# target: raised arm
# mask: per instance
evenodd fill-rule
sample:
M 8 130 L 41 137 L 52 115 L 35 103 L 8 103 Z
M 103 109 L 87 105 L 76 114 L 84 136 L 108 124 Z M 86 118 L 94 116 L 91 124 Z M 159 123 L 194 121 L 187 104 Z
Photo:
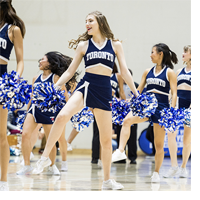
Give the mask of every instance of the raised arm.
M 114 50 L 116 54 L 118 61 L 120 69 L 120 73 L 122 77 L 129 87 L 133 93 L 137 98 L 138 94 L 138 93 L 135 87 L 133 79 L 127 67 L 124 54 L 123 48 L 121 42 L 117 41 L 113 41 L 113 44 Z
M 75 50 L 75 55 L 69 67 L 62 75 L 55 85 L 55 86 L 59 86 L 60 87 L 70 80 L 76 71 L 79 65 L 80 64 L 86 50 L 85 51 L 86 47 L 86 42 L 80 42 L 77 47 L 76 52 Z

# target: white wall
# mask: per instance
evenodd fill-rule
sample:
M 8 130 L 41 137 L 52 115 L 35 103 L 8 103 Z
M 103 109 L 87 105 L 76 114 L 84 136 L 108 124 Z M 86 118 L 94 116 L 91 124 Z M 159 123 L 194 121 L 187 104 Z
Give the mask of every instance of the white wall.
M 78 35 L 82 34 L 85 30 L 85 18 L 88 13 L 95 10 L 99 10 L 106 16 L 112 31 L 116 37 L 123 41 L 123 46 L 128 67 L 132 69 L 134 80 L 139 83 L 144 70 L 152 66 L 150 58 L 151 49 L 154 44 L 161 42 L 165 43 L 169 46 L 171 50 L 176 52 L 180 62 L 175 66 L 175 70 L 182 67 L 182 54 L 183 46 L 191 43 L 191 0 L 100 0 L 14 0 L 13 5 L 16 10 L 18 15 L 24 20 L 26 27 L 26 33 L 24 41 L 24 52 L 25 70 L 22 76 L 31 83 L 33 76 L 39 73 L 37 60 L 41 58 L 48 51 L 56 50 L 73 57 L 75 51 L 68 49 L 68 41 L 72 39 L 77 39 Z M 81 148 L 90 149 L 92 137 L 92 125 L 85 130 L 73 141 L 73 148 Z M 16 64 L 14 51 L 12 51 L 11 58 L 8 67 L 10 70 L 15 69 Z M 147 127 L 147 123 L 139 124 L 138 132 L 138 136 L 143 129 Z M 84 63 L 82 62 L 79 68 L 82 72 L 80 78 L 84 75 Z M 66 133 L 67 138 L 71 130 L 71 125 L 67 124 Z

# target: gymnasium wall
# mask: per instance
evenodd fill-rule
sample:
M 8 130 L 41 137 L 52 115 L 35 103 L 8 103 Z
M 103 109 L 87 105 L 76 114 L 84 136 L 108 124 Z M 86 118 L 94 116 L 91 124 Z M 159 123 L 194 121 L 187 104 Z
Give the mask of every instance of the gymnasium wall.
M 82 34 L 85 30 L 85 18 L 88 13 L 92 11 L 99 10 L 106 16 L 115 37 L 123 41 L 123 47 L 128 68 L 132 69 L 134 81 L 139 83 L 142 75 L 145 69 L 153 66 L 150 57 L 151 49 L 154 44 L 161 42 L 166 43 L 172 51 L 176 52 L 179 62 L 175 67 L 175 71 L 182 67 L 182 56 L 183 46 L 191 43 L 191 0 L 99 0 L 14 0 L 13 5 L 16 10 L 18 15 L 24 20 L 26 27 L 26 33 L 24 41 L 24 57 L 25 67 L 23 77 L 31 83 L 34 76 L 41 73 L 38 69 L 38 61 L 47 51 L 59 51 L 69 56 L 73 57 L 75 51 L 68 48 L 68 41 L 72 39 L 77 39 L 78 35 Z M 71 146 L 74 148 L 87 149 L 91 149 L 92 133 L 92 125 L 78 135 Z M 11 59 L 7 68 L 11 70 L 16 68 L 15 54 L 12 50 Z M 148 126 L 148 123 L 143 123 L 138 125 L 138 137 L 142 130 Z M 69 135 L 72 128 L 70 122 L 66 125 L 66 139 Z M 84 61 L 78 66 L 81 72 L 80 79 L 84 74 Z M 40 146 L 40 141 L 35 145 Z

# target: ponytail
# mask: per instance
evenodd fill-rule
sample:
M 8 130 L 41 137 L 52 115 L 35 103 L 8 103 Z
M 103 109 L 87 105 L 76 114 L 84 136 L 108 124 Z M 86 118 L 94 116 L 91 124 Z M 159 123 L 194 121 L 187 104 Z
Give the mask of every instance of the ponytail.
M 163 43 L 160 43 L 155 45 L 152 47 L 156 47 L 157 52 L 163 52 L 162 68 L 164 68 L 164 66 L 168 67 L 172 69 L 174 68 L 173 64 L 172 63 L 176 64 L 178 63 L 178 59 L 176 54 L 172 51 L 171 51 L 167 45 Z

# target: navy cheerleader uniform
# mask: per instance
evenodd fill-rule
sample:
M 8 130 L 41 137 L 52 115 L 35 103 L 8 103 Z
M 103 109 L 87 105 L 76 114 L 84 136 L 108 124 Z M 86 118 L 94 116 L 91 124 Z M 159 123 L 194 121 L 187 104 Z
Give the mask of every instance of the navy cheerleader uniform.
M 0 58 L 5 61 L 8 62 L 13 46 L 13 44 L 10 40 L 8 34 L 8 29 L 9 29 L 11 25 L 10 25 L 6 23 L 5 23 L 3 27 L 0 30 Z M 3 74 L 7 72 L 7 64 L 0 64 L 0 76 L 1 78 Z
M 167 72 L 168 68 L 166 66 L 157 74 L 155 74 L 155 70 L 156 66 L 154 66 L 149 72 L 146 77 L 147 89 L 145 91 L 154 93 L 156 97 L 158 102 L 158 106 L 156 109 L 155 114 L 153 114 L 150 118 L 150 120 L 154 123 L 159 123 L 158 120 L 158 119 L 162 118 L 160 116 L 160 111 L 164 108 L 169 108 L 169 103 L 168 99 L 170 87 L 169 81 L 167 77 Z
M 110 79 L 112 90 L 113 93 L 114 91 L 114 97 L 118 91 L 119 86 L 117 78 L 117 76 L 114 72 L 114 74 L 112 74 Z
M 41 110 L 36 107 L 35 104 L 31 103 L 30 107 L 28 111 L 28 113 L 32 114 L 34 118 L 36 123 L 47 124 L 53 124 L 59 112 L 60 111 L 54 112 L 56 113 L 50 112 L 41 112 Z M 54 75 L 52 72 L 47 78 L 43 80 L 42 78 L 42 74 L 40 75 L 39 76 L 34 83 L 33 88 L 34 91 L 34 87 L 38 84 L 42 82 L 44 83 L 45 82 L 49 82 L 54 83 Z
M 186 109 L 190 107 L 191 103 L 191 90 L 184 90 L 178 89 L 177 92 L 177 106 L 180 110 L 180 108 L 184 108 Z M 177 78 L 177 87 L 182 84 L 185 84 L 189 86 L 190 88 L 191 86 L 191 71 L 187 72 L 186 73 L 186 68 L 184 67 L 179 74 Z
M 93 108 L 98 108 L 104 110 L 111 111 L 112 109 L 112 89 L 109 76 L 95 74 L 86 72 L 84 76 L 80 81 L 77 86 L 75 91 L 79 91 L 83 94 L 84 100 L 84 106 L 90 107 Z M 95 43 L 92 38 L 88 40 L 88 48 L 84 56 L 85 66 L 85 68 L 90 68 L 95 66 L 100 65 L 109 69 L 112 71 L 113 69 L 115 57 L 115 53 L 112 47 L 112 45 L 111 40 L 106 40 L 103 46 L 102 47 L 98 47 Z

